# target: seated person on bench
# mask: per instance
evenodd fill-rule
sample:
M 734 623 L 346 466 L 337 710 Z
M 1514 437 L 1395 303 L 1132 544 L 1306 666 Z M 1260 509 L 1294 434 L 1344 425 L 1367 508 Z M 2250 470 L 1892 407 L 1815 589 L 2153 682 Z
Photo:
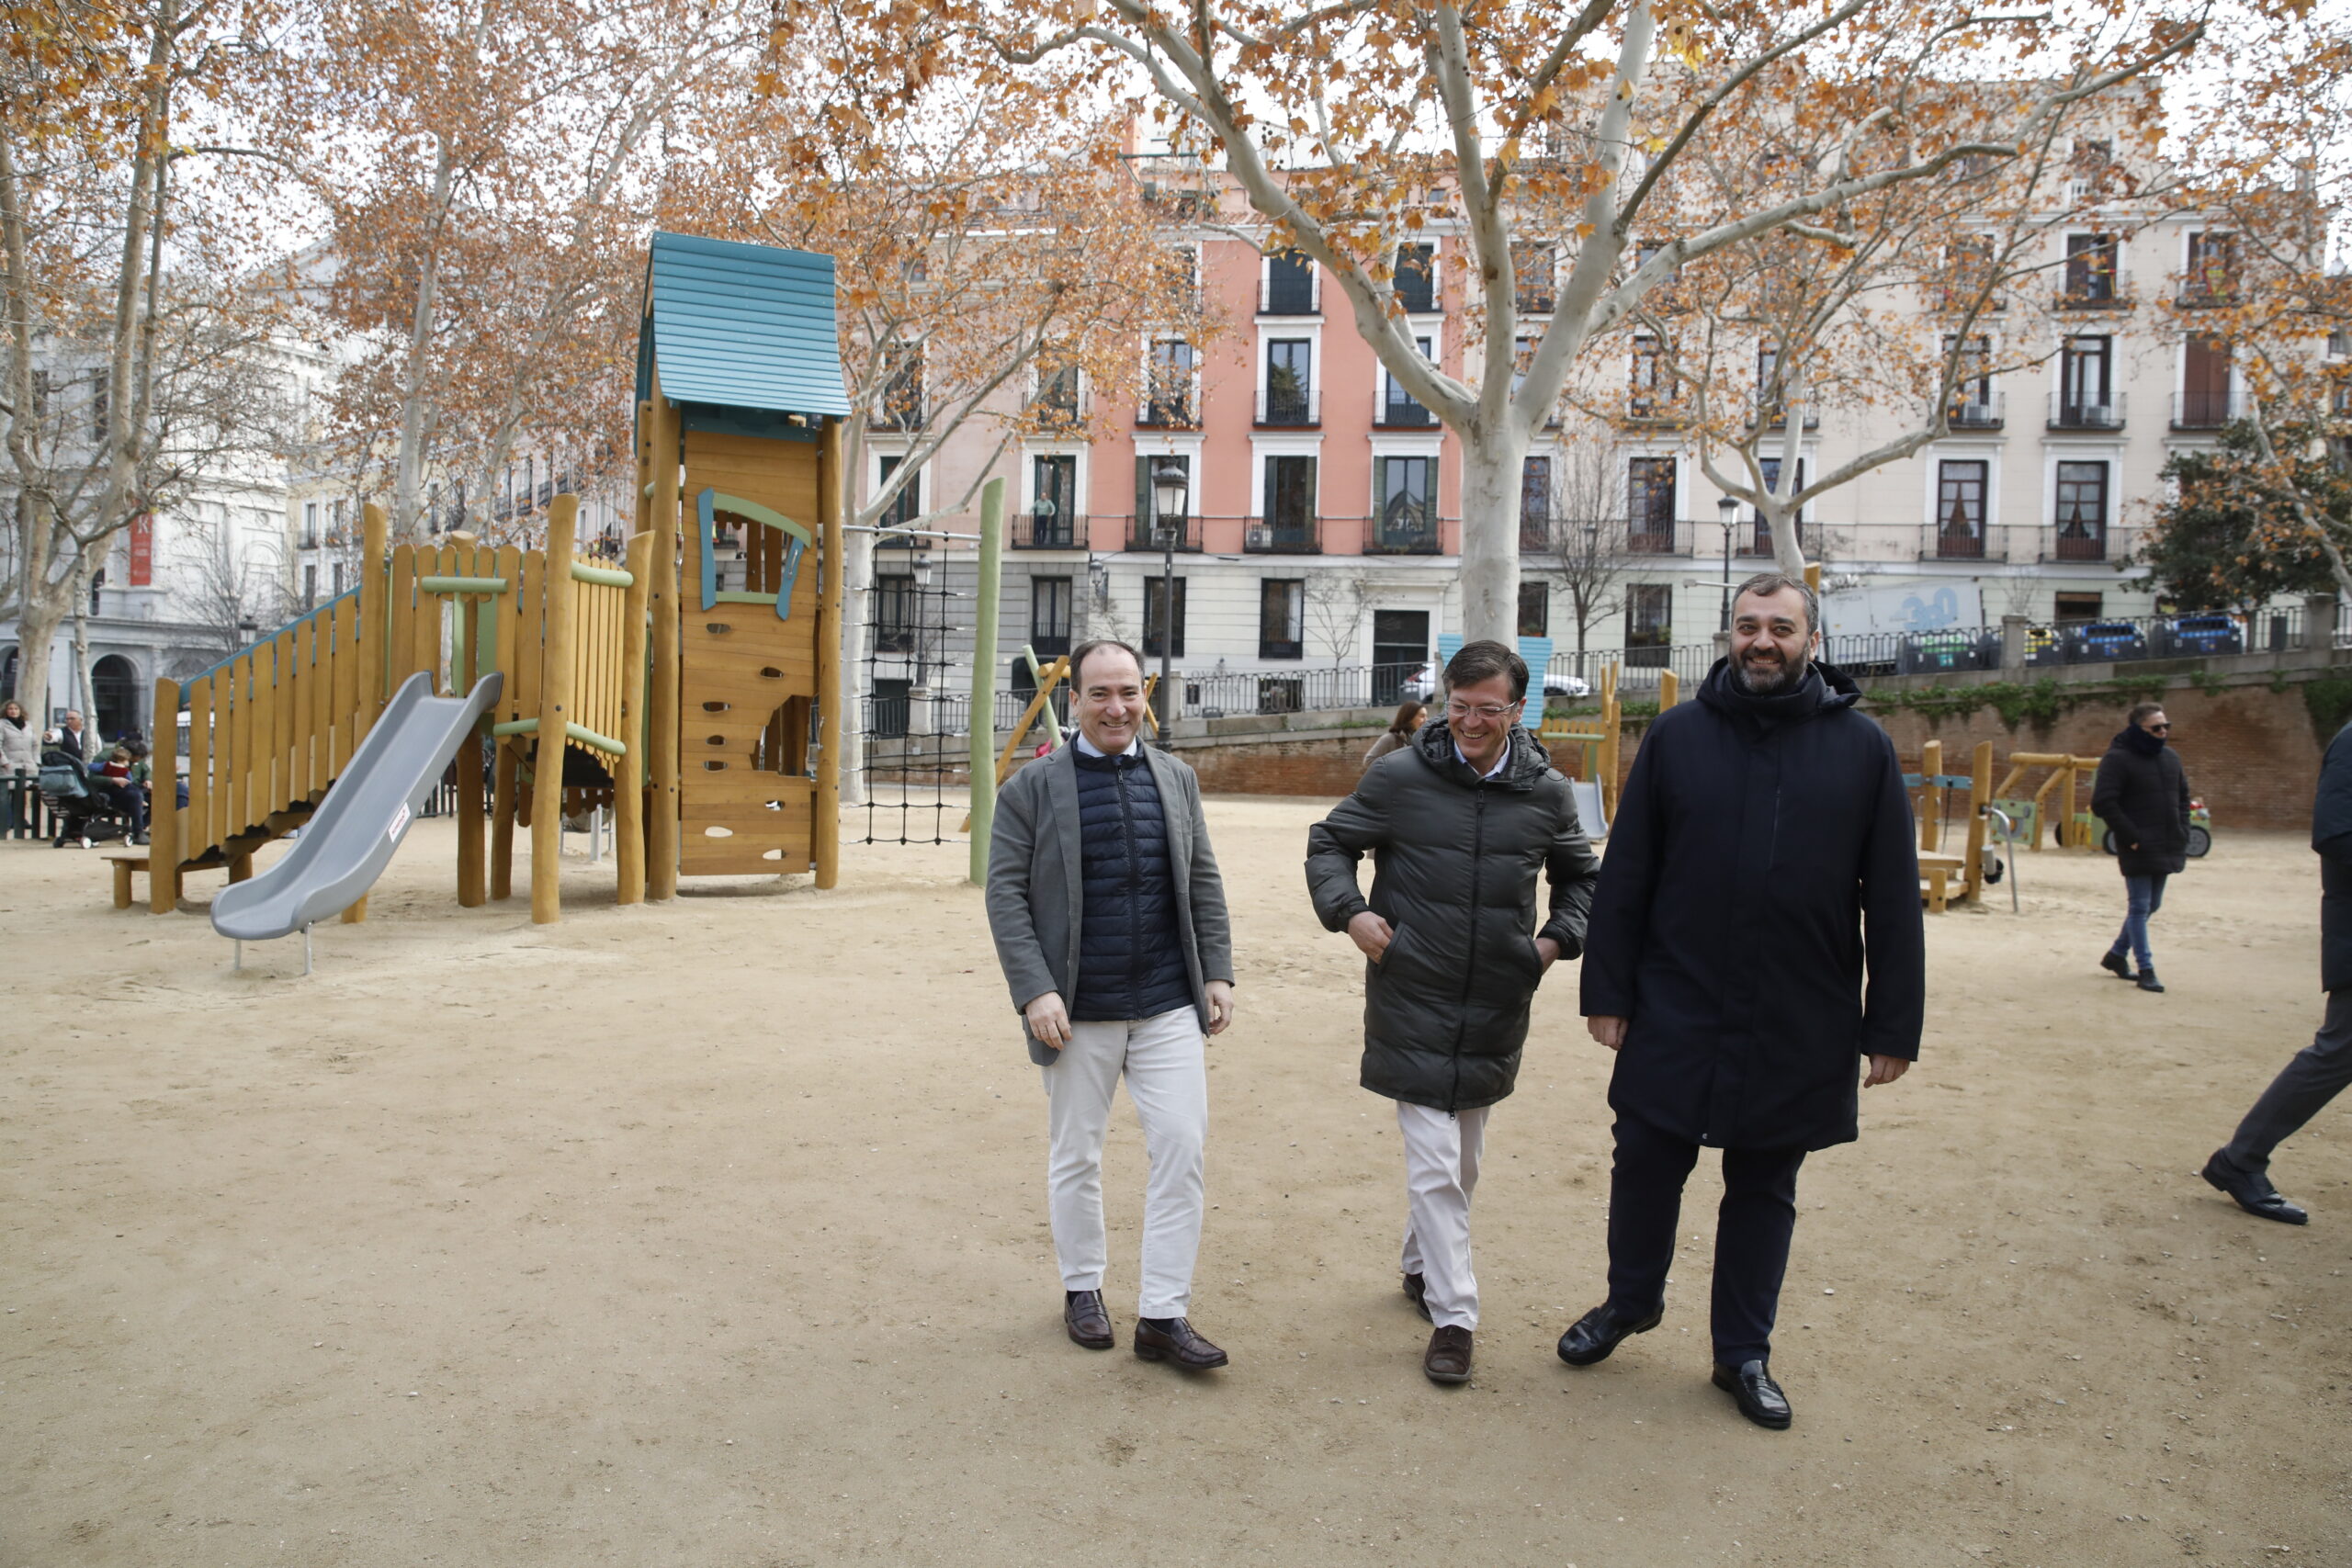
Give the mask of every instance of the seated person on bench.
M 87 784 L 96 798 L 130 820 L 132 843 L 145 843 L 147 836 L 147 796 L 133 780 L 134 759 L 128 746 L 117 744 L 87 775 Z

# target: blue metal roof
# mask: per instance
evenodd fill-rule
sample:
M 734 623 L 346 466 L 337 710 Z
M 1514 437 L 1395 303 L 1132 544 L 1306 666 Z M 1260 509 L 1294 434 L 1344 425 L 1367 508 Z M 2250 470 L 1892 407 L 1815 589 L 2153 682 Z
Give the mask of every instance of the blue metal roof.
M 847 416 L 851 411 L 843 388 L 835 309 L 834 262 L 826 254 L 658 231 L 652 236 L 639 356 L 638 398 L 648 397 L 653 367 L 658 364 L 662 390 L 671 400 L 782 413 Z

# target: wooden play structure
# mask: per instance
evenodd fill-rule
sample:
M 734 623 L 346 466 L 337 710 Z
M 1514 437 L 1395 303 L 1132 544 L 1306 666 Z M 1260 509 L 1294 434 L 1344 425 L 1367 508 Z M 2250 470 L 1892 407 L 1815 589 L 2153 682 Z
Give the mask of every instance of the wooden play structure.
M 1917 822 L 1921 897 L 1930 912 L 1943 913 L 1951 903 L 1982 898 L 1984 881 L 1984 851 L 1989 823 L 1984 809 L 1992 798 L 1993 746 L 1990 740 L 1978 743 L 1972 752 L 1970 771 L 1964 774 L 1945 773 L 1943 742 L 1933 739 L 1923 745 L 1918 773 L 1905 773 L 1905 787 L 1912 792 L 1915 818 Z M 1951 852 L 1953 796 L 1964 792 L 1965 806 L 1958 829 L 1962 842 L 1959 854 Z
M 459 905 L 509 897 L 514 829 L 531 832 L 533 920 L 558 919 L 562 818 L 591 807 L 613 809 L 619 903 L 674 897 L 679 876 L 812 871 L 820 888 L 837 877 L 842 508 L 840 421 L 850 412 L 841 386 L 830 256 L 658 233 L 650 256 L 638 368 L 637 529 L 618 567 L 575 559 L 576 498 L 558 495 L 547 509 L 547 548 L 490 547 L 466 533 L 390 548 L 383 513 L 368 506 L 358 586 L 185 682 L 157 682 L 154 734 L 167 747 L 187 712 L 188 805 L 155 812 L 148 856 L 117 863 L 118 903 L 127 903 L 130 872 L 151 867 L 150 908 L 170 912 L 189 870 L 225 866 L 232 882 L 251 876 L 254 851 L 308 821 L 400 684 L 420 671 L 454 695 L 497 673 L 502 694 L 456 761 Z M 365 919 L 364 896 L 342 918 Z
M 2096 775 L 2099 758 L 2060 753 L 2012 752 L 2008 758 L 2009 768 L 1994 795 L 1996 803 L 2010 808 L 2021 805 L 2030 808 L 2010 812 L 2023 823 L 2021 829 L 2030 851 L 2041 851 L 2045 825 L 2055 821 L 2054 842 L 2061 848 L 2092 848 L 2095 841 L 2087 807 L 2089 793 L 2084 775 Z M 2045 769 L 2050 772 L 2029 798 L 2017 793 L 2030 773 Z
M 1572 747 L 1578 755 L 1573 776 L 1597 783 L 1601 790 L 1604 817 L 1612 822 L 1617 813 L 1623 724 L 1618 667 L 1613 661 L 1601 667 L 1599 714 L 1569 717 L 1566 714 L 1555 716 L 1548 709 L 1536 735 L 1557 766 L 1562 764 Z M 1674 671 L 1667 671 L 1660 675 L 1658 704 L 1661 714 L 1679 701 L 1679 681 Z

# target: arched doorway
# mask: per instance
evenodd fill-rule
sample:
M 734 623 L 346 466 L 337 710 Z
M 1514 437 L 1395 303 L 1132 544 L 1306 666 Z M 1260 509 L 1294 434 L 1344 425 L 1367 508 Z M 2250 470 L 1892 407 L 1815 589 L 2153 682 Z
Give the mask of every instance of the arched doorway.
M 134 728 L 144 728 L 140 720 L 137 672 L 130 660 L 121 655 L 106 655 L 96 661 L 91 670 L 92 692 L 96 709 L 94 720 L 96 732 L 103 739 L 115 740 Z

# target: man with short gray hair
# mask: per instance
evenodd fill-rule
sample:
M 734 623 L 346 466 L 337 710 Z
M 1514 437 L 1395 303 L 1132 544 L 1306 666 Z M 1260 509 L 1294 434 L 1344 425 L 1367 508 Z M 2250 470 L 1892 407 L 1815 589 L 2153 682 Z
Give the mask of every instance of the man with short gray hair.
M 1204 1150 L 1208 1110 L 1204 1034 L 1222 1033 L 1233 1017 L 1233 970 L 1226 904 L 1193 770 L 1139 738 L 1145 708 L 1140 655 L 1125 643 L 1098 639 L 1076 649 L 1070 666 L 1078 732 L 1069 743 L 1015 773 L 998 798 L 985 902 L 1001 966 L 1047 1093 L 1049 1215 L 1063 1283 L 1065 1332 L 1082 1348 L 1106 1350 L 1115 1342 L 1102 1294 L 1107 1251 L 1101 1188 L 1102 1155 L 1114 1094 L 1123 1077 L 1145 1134 L 1148 1161 L 1136 1355 L 1196 1371 L 1227 1365 L 1227 1354 L 1193 1329 L 1187 1316 L 1204 1213 Z

